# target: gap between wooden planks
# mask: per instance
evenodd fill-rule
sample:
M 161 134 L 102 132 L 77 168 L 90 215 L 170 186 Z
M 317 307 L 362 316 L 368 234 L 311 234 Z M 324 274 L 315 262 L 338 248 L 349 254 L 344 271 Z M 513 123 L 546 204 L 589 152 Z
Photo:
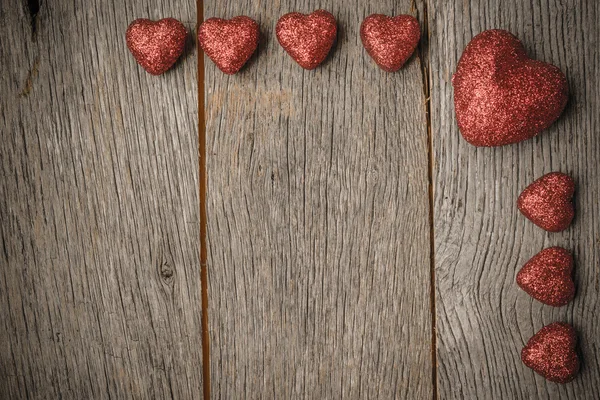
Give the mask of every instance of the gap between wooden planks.
M 434 212 L 434 157 L 430 100 L 431 96 L 430 85 L 430 74 L 429 39 L 428 2 L 427 0 L 423 4 L 423 15 L 421 23 L 423 32 L 417 49 L 417 53 L 421 68 L 423 93 L 425 101 L 425 114 L 427 127 L 428 187 L 430 242 L 430 302 L 431 324 L 431 351 L 433 399 L 438 400 L 437 375 L 437 347 L 436 326 L 435 281 L 435 235 Z M 416 18 L 421 21 L 418 10 L 413 0 L 412 8 L 417 13 Z
M 210 363 L 208 317 L 208 295 L 207 288 L 208 284 L 207 267 L 207 205 L 206 201 L 207 187 L 206 156 L 206 133 L 204 95 L 204 53 L 198 50 L 198 150 L 199 172 L 199 204 L 200 226 L 200 245 L 202 316 L 202 343 L 203 365 L 203 393 L 205 399 L 210 399 Z M 204 20 L 203 13 L 203 0 L 197 0 L 197 14 L 196 33 L 200 23 Z

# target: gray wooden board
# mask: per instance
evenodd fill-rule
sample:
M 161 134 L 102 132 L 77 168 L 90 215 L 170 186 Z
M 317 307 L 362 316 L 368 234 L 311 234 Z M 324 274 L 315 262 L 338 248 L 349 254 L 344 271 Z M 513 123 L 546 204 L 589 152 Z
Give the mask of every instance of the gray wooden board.
M 43 1 L 35 19 L 37 31 L 33 36 L 27 1 L 5 2 L 0 7 L 0 96 L 0 219 L 1 223 L 0 262 L 0 397 L 7 399 L 103 399 L 200 398 L 202 394 L 201 318 L 200 299 L 197 150 L 197 59 L 191 42 L 184 60 L 172 71 L 160 77 L 150 76 L 136 64 L 126 47 L 124 35 L 129 22 L 138 17 L 161 18 L 169 15 L 181 19 L 192 32 L 195 26 L 196 6 L 194 1 L 115 2 L 98 0 L 91 2 Z
M 598 1 L 472 1 L 454 2 L 430 0 L 432 108 L 432 125 L 435 159 L 435 254 L 439 398 L 447 399 L 543 399 L 598 399 L 600 383 L 600 351 L 597 340 L 600 335 L 598 296 L 600 277 L 600 211 L 598 205 L 600 190 L 600 142 L 597 123 L 600 100 L 597 79 L 600 74 L 600 62 L 598 54 L 600 14 Z M 569 105 L 560 120 L 537 138 L 515 145 L 495 149 L 474 148 L 461 138 L 455 122 L 451 78 L 463 49 L 471 38 L 482 31 L 491 28 L 508 29 L 520 38 L 531 56 L 558 65 L 568 76 L 571 92 Z M 523 365 L 520 359 L 521 348 L 532 335 L 544 325 L 557 321 L 572 322 L 579 333 L 583 365 L 580 376 L 571 384 L 559 385 L 546 381 Z M 550 245 L 559 245 L 573 250 L 576 262 L 577 295 L 574 302 L 566 307 L 555 309 L 537 302 L 518 289 L 514 279 L 518 270 L 535 253 Z M 563 233 L 547 234 L 520 215 L 515 204 L 519 193 L 534 179 L 555 169 L 571 174 L 577 182 L 576 206 L 577 216 L 572 227 Z
M 213 397 L 218 398 L 260 397 L 285 398 L 429 398 L 433 392 L 431 373 L 427 127 L 419 59 L 414 56 L 398 74 L 381 73 L 365 53 L 357 36 L 361 20 L 370 13 L 411 13 L 409 2 L 212 2 L 205 3 L 205 17 L 246 14 L 259 20 L 263 36 L 258 53 L 238 76 L 228 77 L 206 62 L 209 241 L 209 306 Z M 34 35 L 26 2 L 1 6 L 0 191 L 0 308 L 0 398 L 200 398 L 202 393 L 200 308 L 197 146 L 196 59 L 191 42 L 183 61 L 162 77 L 152 77 L 137 66 L 127 51 L 123 36 L 129 21 L 139 17 L 177 17 L 192 31 L 196 21 L 194 2 L 127 4 L 98 0 L 91 3 L 41 2 Z M 600 5 L 593 1 L 541 2 L 499 1 L 446 2 L 429 1 L 431 110 L 434 156 L 434 212 L 438 378 L 439 398 L 597 398 L 600 381 L 599 323 L 595 317 L 600 279 L 599 141 L 597 131 Z M 539 137 L 517 145 L 494 149 L 476 149 L 462 140 L 455 124 L 450 79 L 463 48 L 474 35 L 488 28 L 507 28 L 522 39 L 531 56 L 557 64 L 568 76 L 572 93 L 569 106 L 559 121 Z M 301 70 L 278 45 L 273 33 L 278 16 L 290 11 L 327 8 L 339 19 L 339 41 L 324 65 L 311 72 Z M 579 333 L 583 365 L 580 377 L 566 386 L 549 383 L 522 365 L 518 353 L 529 337 L 543 325 L 555 321 L 573 322 Z M 573 304 L 556 310 L 531 300 L 513 283 L 518 268 L 532 255 L 549 245 L 562 245 L 575 251 L 578 294 Z M 578 183 L 576 223 L 565 233 L 547 234 L 524 219 L 515 208 L 516 197 L 529 182 L 552 169 L 571 173 Z
M 237 76 L 225 76 L 207 59 L 205 68 L 208 169 L 209 317 L 211 360 L 211 384 L 214 398 L 334 398 L 432 398 L 428 177 L 427 126 L 419 58 L 413 57 L 399 73 L 381 72 L 365 52 L 359 38 L 359 24 L 370 13 L 402 14 L 411 12 L 410 1 L 247 1 L 227 2 L 211 0 L 204 3 L 204 18 L 247 15 L 259 21 L 262 37 L 258 52 Z M 308 13 L 319 8 L 327 9 L 337 18 L 339 29 L 338 41 L 327 60 L 314 71 L 304 71 L 279 47 L 274 30 L 278 17 L 293 10 Z

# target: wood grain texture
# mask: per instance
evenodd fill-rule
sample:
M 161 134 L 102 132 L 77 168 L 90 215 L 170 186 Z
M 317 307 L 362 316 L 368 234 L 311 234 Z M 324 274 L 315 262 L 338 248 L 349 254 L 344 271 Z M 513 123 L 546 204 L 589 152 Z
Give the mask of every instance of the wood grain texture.
M 2 73 L 0 107 L 0 218 L 1 224 L 0 267 L 0 397 L 7 399 L 122 399 L 201 398 L 202 376 L 198 213 L 196 63 L 191 44 L 184 61 L 162 77 L 151 77 L 136 64 L 126 47 L 124 35 L 129 22 L 138 17 L 160 18 L 170 16 L 181 19 L 191 31 L 195 26 L 195 1 L 117 2 L 98 0 L 91 2 L 41 1 L 34 35 L 26 1 L 2 4 L 0 14 L 0 62 Z
M 600 190 L 600 139 L 598 135 L 598 112 L 600 96 L 596 79 L 600 74 L 600 60 L 598 54 L 600 11 L 597 1 L 539 1 L 533 2 L 488 0 L 455 2 L 432 0 L 430 4 L 431 43 L 432 123 L 435 159 L 435 263 L 437 300 L 438 376 L 439 397 L 445 399 L 533 399 L 597 399 L 600 385 L 600 349 L 597 342 L 600 332 L 598 297 L 600 277 L 600 212 L 598 205 Z M 552 127 L 536 138 L 516 145 L 491 149 L 472 147 L 461 138 L 455 122 L 451 78 L 464 47 L 477 33 L 490 28 L 508 29 L 520 38 L 531 56 L 557 65 L 566 73 L 571 90 L 570 101 L 565 113 Z M 580 334 L 583 364 L 580 376 L 571 384 L 559 385 L 546 381 L 521 363 L 520 352 L 527 340 L 544 325 L 556 321 L 572 322 Z M 518 289 L 515 280 L 518 269 L 535 253 L 550 245 L 559 245 L 573 250 L 576 260 L 577 295 L 575 301 L 566 307 L 555 309 L 537 302 Z M 577 182 L 576 206 L 577 216 L 572 227 L 561 234 L 547 234 L 522 217 L 515 206 L 520 192 L 535 179 L 555 169 L 571 174 Z
M 411 12 L 410 1 L 247 1 L 229 2 L 205 1 L 204 17 L 230 18 L 243 13 L 259 21 L 263 39 L 256 54 L 237 76 L 225 76 L 208 60 L 206 64 L 207 143 L 208 159 L 209 321 L 211 340 L 211 381 L 214 398 L 334 399 L 345 398 L 430 398 L 433 392 L 431 375 L 430 276 L 427 128 L 419 60 L 414 56 L 398 74 L 383 73 L 366 54 L 359 39 L 360 22 L 371 13 L 403 14 Z M 274 30 L 278 17 L 293 10 L 308 13 L 320 7 L 329 10 L 338 19 L 339 33 L 337 44 L 322 66 L 313 71 L 303 71 L 278 45 Z

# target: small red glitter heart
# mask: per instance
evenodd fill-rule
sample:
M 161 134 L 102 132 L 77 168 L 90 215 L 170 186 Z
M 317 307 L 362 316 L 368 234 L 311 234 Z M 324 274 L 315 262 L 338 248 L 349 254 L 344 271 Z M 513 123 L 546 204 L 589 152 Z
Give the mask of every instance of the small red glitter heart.
M 260 34 L 258 24 L 252 19 L 246 16 L 239 16 L 228 20 L 217 18 L 212 18 L 208 19 L 201 24 L 198 31 L 198 40 L 203 50 L 222 72 L 229 74 L 234 74 L 238 72 L 248 60 L 257 48 L 259 41 Z
M 318 10 L 308 15 L 303 14 L 296 12 L 286 14 L 279 19 L 276 28 L 276 34 L 279 42 L 286 51 L 299 65 L 305 69 L 310 70 L 314 69 L 324 61 L 335 41 L 337 34 L 337 25 L 334 16 L 330 13 L 324 10 Z
M 560 115 L 568 101 L 568 85 L 565 75 L 555 66 L 531 59 L 527 55 L 521 42 L 509 32 L 502 30 L 488 30 L 477 35 L 466 47 L 453 77 L 454 99 L 457 121 L 462 135 L 466 141 L 476 146 L 497 146 L 520 142 L 535 136 L 554 122 Z
M 564 306 L 574 298 L 575 292 L 575 286 L 572 278 L 573 266 L 573 258 L 569 251 L 560 247 L 552 247 L 543 250 L 528 261 L 522 268 L 517 275 L 517 283 L 524 291 L 537 300 L 545 304 L 556 307 Z
M 363 44 L 368 53 L 381 68 L 388 72 L 394 72 L 400 69 L 413 53 L 420 39 L 420 27 L 418 21 L 413 17 L 409 15 L 402 15 L 394 17 L 378 14 L 374 14 L 367 17 L 361 25 L 360 33 Z
M 544 327 L 529 340 L 526 346 L 522 349 L 521 358 L 524 364 L 542 376 L 550 381 L 560 383 L 566 383 L 572 381 L 575 377 L 579 369 L 579 362 L 576 350 L 577 341 L 575 329 L 570 325 L 565 323 L 554 323 Z
M 517 203 L 518 208 L 524 216 L 543 229 L 550 232 L 558 232 L 568 228 L 574 217 L 574 210 L 572 202 L 572 198 L 575 190 L 575 185 L 573 179 L 567 175 L 559 172 L 554 172 L 545 175 L 535 181 L 524 190 L 519 197 Z
M 171 68 L 184 51 L 187 34 L 187 31 L 183 24 L 174 18 L 166 18 L 158 21 L 154 21 L 146 19 L 138 19 L 132 22 L 127 29 L 126 36 L 127 46 L 139 64 L 149 73 L 155 75 L 159 75 Z

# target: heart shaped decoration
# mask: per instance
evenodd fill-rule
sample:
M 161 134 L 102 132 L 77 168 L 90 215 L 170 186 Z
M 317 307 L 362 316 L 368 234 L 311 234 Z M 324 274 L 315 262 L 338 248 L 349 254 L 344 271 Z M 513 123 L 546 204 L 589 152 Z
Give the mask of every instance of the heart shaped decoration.
M 575 377 L 579 369 L 579 360 L 576 351 L 577 340 L 575 330 L 571 325 L 564 323 L 554 323 L 544 327 L 529 340 L 526 346 L 522 349 L 521 358 L 524 364 L 542 376 L 550 381 L 560 383 L 566 383 L 572 381 Z
M 255 51 L 258 45 L 260 34 L 258 24 L 252 19 L 246 16 L 239 16 L 228 20 L 217 18 L 212 18 L 208 19 L 201 24 L 198 31 L 198 40 L 203 50 L 222 72 L 232 75 L 238 72 L 248 60 Z
M 381 14 L 374 14 L 367 17 L 361 25 L 360 32 L 361 39 L 364 46 L 368 53 L 379 66 L 379 67 L 388 72 L 394 72 L 400 69 L 413 53 L 420 39 L 420 27 L 418 21 L 413 17 L 409 15 L 401 15 L 392 18 Z
M 322 63 L 328 54 L 335 41 L 337 34 L 337 25 L 334 16 L 330 13 L 324 10 L 318 10 L 308 15 L 306 15 L 296 12 L 286 14 L 279 19 L 276 28 L 276 34 L 279 42 L 288 54 L 302 67 L 308 70 L 312 70 Z
M 488 30 L 477 35 L 466 47 L 453 77 L 455 111 L 460 132 L 466 141 L 476 146 L 499 146 L 519 142 L 535 136 L 554 122 L 560 115 L 566 105 L 568 98 L 568 85 L 565 75 L 555 66 L 531 59 L 527 55 L 521 42 L 509 32 L 502 30 Z
M 571 223 L 574 217 L 574 208 L 572 203 L 572 199 L 575 189 L 575 185 L 573 179 L 567 175 L 559 172 L 554 172 L 545 175 L 535 181 L 526 188 L 518 198 L 517 205 L 521 213 L 534 223 L 543 229 L 550 232 L 558 232 L 567 228 Z
M 184 51 L 187 31 L 183 24 L 174 18 L 166 18 L 158 21 L 154 21 L 146 19 L 138 19 L 132 22 L 129 26 L 126 33 L 126 40 L 128 48 L 138 63 L 149 73 L 155 75 L 159 75 L 171 68 Z
M 524 291 L 537 300 L 545 304 L 556 307 L 564 306 L 574 298 L 575 292 L 575 286 L 572 278 L 573 266 L 573 258 L 569 251 L 560 247 L 552 247 L 543 250 L 528 261 L 522 268 L 517 275 L 517 283 Z

